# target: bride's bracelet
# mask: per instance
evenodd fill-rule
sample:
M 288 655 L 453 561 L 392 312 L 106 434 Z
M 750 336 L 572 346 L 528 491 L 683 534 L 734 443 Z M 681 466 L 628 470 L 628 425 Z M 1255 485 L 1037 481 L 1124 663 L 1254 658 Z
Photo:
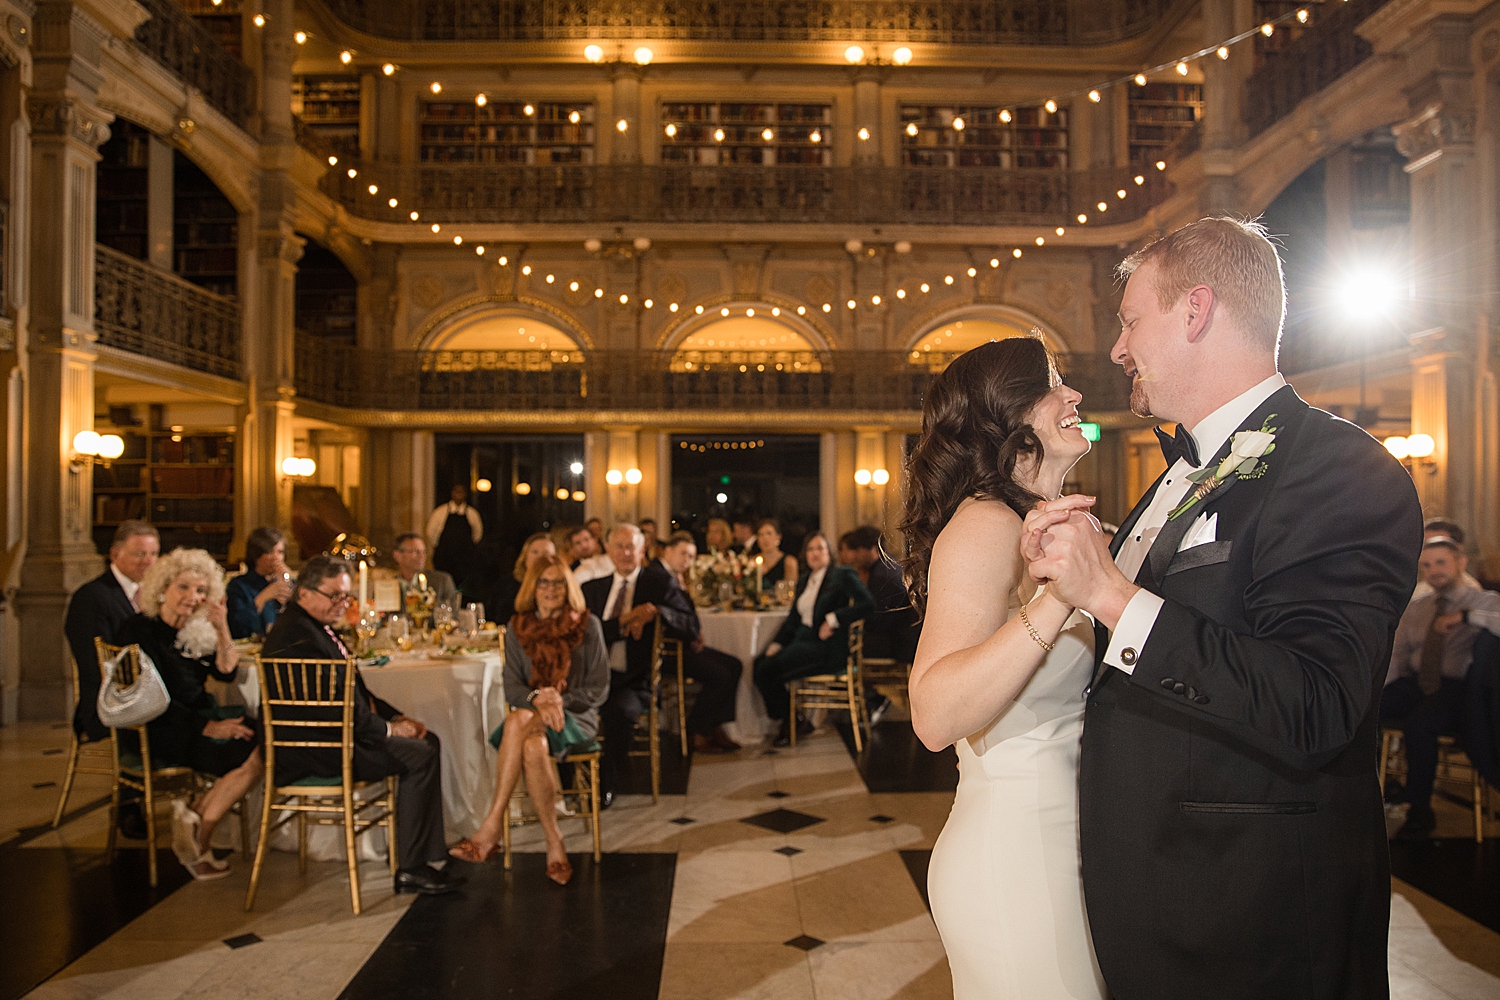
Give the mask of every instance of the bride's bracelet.
M 1055 647 L 1055 643 L 1049 643 L 1042 639 L 1036 628 L 1032 624 L 1027 614 L 1026 607 L 1023 603 L 1020 609 L 1020 617 L 1031 638 L 1046 651 L 1051 652 Z

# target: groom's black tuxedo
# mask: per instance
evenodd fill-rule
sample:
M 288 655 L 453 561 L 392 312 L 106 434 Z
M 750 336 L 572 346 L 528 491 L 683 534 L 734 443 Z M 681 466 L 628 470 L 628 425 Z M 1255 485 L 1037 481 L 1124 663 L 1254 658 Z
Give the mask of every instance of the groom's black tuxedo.
M 1421 511 L 1411 479 L 1380 445 L 1356 426 L 1310 407 L 1284 386 L 1246 418 L 1240 430 L 1259 430 L 1270 413 L 1278 432 L 1262 478 L 1233 481 L 1163 528 L 1140 576 L 1165 602 L 1130 674 L 1103 666 L 1088 696 L 1080 764 L 1080 816 L 1085 896 L 1099 963 L 1115 1000 L 1387 998 L 1389 860 L 1377 767 L 1379 693 L 1389 664 L 1393 634 L 1413 588 L 1422 535 Z M 1216 540 L 1176 553 L 1189 523 L 1202 514 L 1218 514 Z M 1159 479 L 1116 534 L 1117 549 L 1149 504 Z M 1100 627 L 1096 654 L 1102 661 L 1109 637 Z

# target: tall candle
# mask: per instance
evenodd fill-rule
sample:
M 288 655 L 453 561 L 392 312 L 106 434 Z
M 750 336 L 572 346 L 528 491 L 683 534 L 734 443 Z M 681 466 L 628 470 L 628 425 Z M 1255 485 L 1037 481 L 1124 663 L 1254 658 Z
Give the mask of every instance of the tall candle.
M 367 598 L 368 584 L 368 563 L 364 560 L 360 560 L 359 565 L 359 578 L 358 601 L 361 614 L 364 612 Z
M 417 585 L 417 590 L 425 592 L 427 589 L 427 583 L 425 573 L 419 572 L 416 577 Z

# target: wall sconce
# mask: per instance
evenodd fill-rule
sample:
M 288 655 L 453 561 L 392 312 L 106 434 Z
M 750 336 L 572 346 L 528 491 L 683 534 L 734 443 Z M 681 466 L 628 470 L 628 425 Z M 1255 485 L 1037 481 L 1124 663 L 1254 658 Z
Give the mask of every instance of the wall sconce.
M 855 483 L 859 486 L 869 488 L 886 485 L 891 480 L 888 470 L 881 468 L 871 470 L 862 468 L 857 470 L 854 475 Z
M 517 482 L 514 487 L 514 493 L 519 496 L 526 496 L 530 494 L 532 489 L 531 485 L 527 482 Z
M 1429 472 L 1436 472 L 1436 461 L 1432 457 L 1435 451 L 1435 443 L 1431 435 L 1421 433 L 1408 436 L 1393 436 L 1384 440 L 1383 445 L 1391 455 L 1404 463 L 1410 463 L 1413 468 L 1427 466 Z
M 119 435 L 111 434 L 101 435 L 91 430 L 77 432 L 73 440 L 73 455 L 70 461 L 70 469 L 77 474 L 97 458 L 104 467 L 108 467 L 111 460 L 121 458 L 124 448 L 124 441 Z
M 308 458 L 302 458 L 290 456 L 282 461 L 282 473 L 289 478 L 310 479 L 316 472 L 317 467 L 315 460 Z
M 612 469 L 607 472 L 605 478 L 607 484 L 611 486 L 620 486 L 625 483 L 632 486 L 639 485 L 642 481 L 643 475 L 640 469 L 632 467 L 623 471 L 616 469 Z
M 624 479 L 623 473 L 617 469 L 611 469 L 607 471 L 605 478 L 608 485 L 613 486 L 619 486 L 623 483 Z
M 493 485 L 490 479 L 484 478 L 480 478 L 476 480 L 475 487 L 476 491 L 482 493 L 491 492 Z
M 624 477 L 625 482 L 629 485 L 639 485 L 642 481 L 643 477 L 642 472 L 637 468 L 633 467 L 625 470 Z

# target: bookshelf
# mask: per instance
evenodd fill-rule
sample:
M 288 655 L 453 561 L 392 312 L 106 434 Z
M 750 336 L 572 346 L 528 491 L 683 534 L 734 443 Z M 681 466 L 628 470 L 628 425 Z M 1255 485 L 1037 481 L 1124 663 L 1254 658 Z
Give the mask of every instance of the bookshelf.
M 238 244 L 238 212 L 201 169 L 179 151 L 174 151 L 174 270 L 182 278 L 220 295 L 237 296 Z
M 100 149 L 101 159 L 96 169 L 96 241 L 140 260 L 147 260 L 149 254 L 148 165 L 150 133 L 145 129 L 119 117 L 111 126 L 111 137 Z
M 1129 163 L 1139 169 L 1146 169 L 1162 158 L 1196 125 L 1203 115 L 1202 84 L 1153 82 L 1142 86 L 1131 84 L 1128 97 L 1127 134 Z
M 180 6 L 235 59 L 242 59 L 242 28 L 244 17 L 241 3 L 237 0 L 221 0 L 217 3 L 212 0 L 177 0 Z
M 900 122 L 903 166 L 926 167 L 1068 170 L 1069 164 L 1068 108 L 1062 107 L 1050 113 L 1044 107 L 954 106 L 902 106 Z M 954 126 L 957 119 L 964 121 L 962 130 Z M 1008 115 L 1011 121 L 1004 121 L 1001 115 Z
M 110 428 L 100 425 L 99 431 L 120 433 L 125 446 L 123 455 L 106 466 L 96 462 L 93 471 L 93 535 L 99 552 L 107 552 L 117 526 L 126 519 L 146 519 L 160 531 L 162 552 L 181 546 L 207 549 L 220 563 L 226 563 L 234 528 L 234 435 L 217 430 Z
M 357 339 L 357 281 L 337 256 L 305 235 L 307 241 L 295 278 L 295 328 L 333 343 L 355 346 Z
M 292 82 L 292 110 L 304 124 L 324 138 L 342 155 L 355 156 L 359 151 L 361 108 L 361 83 L 357 77 L 295 75 Z
M 661 163 L 699 165 L 795 165 L 828 166 L 832 164 L 832 106 L 827 104 L 701 102 L 693 103 L 665 103 L 660 108 Z
M 424 164 L 466 163 L 537 166 L 594 163 L 594 106 L 590 103 L 514 102 L 491 100 L 482 106 L 471 100 L 423 101 L 419 109 L 420 160 Z

